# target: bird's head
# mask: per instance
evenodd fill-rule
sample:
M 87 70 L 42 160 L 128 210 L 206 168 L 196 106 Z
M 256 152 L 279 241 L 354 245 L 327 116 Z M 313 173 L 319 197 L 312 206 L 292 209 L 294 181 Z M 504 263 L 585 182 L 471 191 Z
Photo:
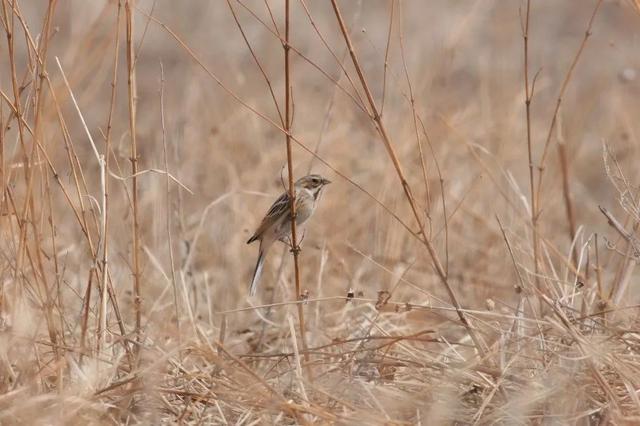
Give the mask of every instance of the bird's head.
M 331 183 L 331 181 L 317 174 L 310 174 L 299 179 L 295 184 L 296 188 L 306 189 L 310 191 L 315 194 L 327 184 Z

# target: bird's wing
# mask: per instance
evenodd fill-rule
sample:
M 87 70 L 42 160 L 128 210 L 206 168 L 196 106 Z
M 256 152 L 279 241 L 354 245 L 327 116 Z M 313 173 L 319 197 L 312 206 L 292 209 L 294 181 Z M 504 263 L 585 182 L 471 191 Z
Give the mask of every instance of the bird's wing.
M 284 192 L 272 205 L 269 210 L 265 216 L 265 221 L 270 218 L 274 218 L 272 220 L 280 217 L 290 208 L 289 194 L 288 192 Z
M 260 238 L 263 233 L 281 217 L 288 212 L 289 208 L 289 194 L 285 192 L 274 202 L 266 214 L 257 230 L 255 232 L 253 236 L 249 239 L 248 244 Z

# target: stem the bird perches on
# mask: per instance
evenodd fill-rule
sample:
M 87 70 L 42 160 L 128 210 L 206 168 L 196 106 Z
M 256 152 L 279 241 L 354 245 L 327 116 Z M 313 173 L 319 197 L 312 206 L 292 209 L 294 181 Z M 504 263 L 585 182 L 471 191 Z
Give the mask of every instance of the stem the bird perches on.
M 291 111 L 292 101 L 291 97 L 290 64 L 290 47 L 289 43 L 290 25 L 290 0 L 286 0 L 285 5 L 285 42 L 283 43 L 284 53 L 285 81 L 285 117 L 284 121 L 285 129 L 288 173 L 288 186 L 291 215 L 291 239 L 292 251 L 294 262 L 295 286 L 296 300 L 300 300 L 301 296 L 300 283 L 299 252 L 300 251 L 297 238 L 296 221 L 295 191 L 293 175 L 293 162 L 291 136 Z M 304 351 L 306 361 L 308 357 L 305 333 L 305 328 L 304 313 L 302 304 L 297 304 L 300 333 L 300 337 Z
M 359 62 L 353 45 L 341 13 L 337 4 L 337 0 L 331 0 L 332 5 L 341 31 L 362 87 L 365 92 L 370 109 L 369 113 L 374 122 L 402 185 L 402 187 L 418 226 L 421 240 L 426 247 L 435 269 L 442 283 L 446 290 L 460 320 L 467 331 L 477 349 L 480 354 L 484 355 L 486 351 L 477 336 L 466 317 L 456 296 L 448 280 L 447 274 L 436 252 L 434 247 L 428 238 L 412 193 L 385 127 L 378 109 Z

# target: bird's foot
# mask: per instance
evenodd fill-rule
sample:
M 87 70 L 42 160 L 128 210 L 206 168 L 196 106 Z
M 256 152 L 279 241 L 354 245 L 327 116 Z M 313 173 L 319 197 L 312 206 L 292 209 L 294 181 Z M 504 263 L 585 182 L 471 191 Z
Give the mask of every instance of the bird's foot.
M 290 236 L 288 236 L 280 238 L 280 241 L 287 245 L 290 249 L 290 252 L 294 254 L 295 255 L 299 254 L 301 250 L 300 246 L 303 241 L 304 241 L 306 229 L 302 234 L 301 238 L 298 244 L 294 244 Z

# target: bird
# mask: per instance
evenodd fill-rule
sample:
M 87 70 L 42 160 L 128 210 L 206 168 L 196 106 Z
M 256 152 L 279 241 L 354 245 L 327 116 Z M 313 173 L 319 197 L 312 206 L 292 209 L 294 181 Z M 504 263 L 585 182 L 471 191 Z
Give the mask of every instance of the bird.
M 291 235 L 291 216 L 289 191 L 286 191 L 274 202 L 262 220 L 256 231 L 246 243 L 250 244 L 256 241 L 260 241 L 258 257 L 250 287 L 250 296 L 255 295 L 267 253 L 270 247 L 278 240 L 283 241 Z M 296 226 L 301 225 L 309 219 L 315 210 L 322 190 L 331 181 L 317 174 L 310 174 L 297 180 L 294 185 L 295 194 Z

